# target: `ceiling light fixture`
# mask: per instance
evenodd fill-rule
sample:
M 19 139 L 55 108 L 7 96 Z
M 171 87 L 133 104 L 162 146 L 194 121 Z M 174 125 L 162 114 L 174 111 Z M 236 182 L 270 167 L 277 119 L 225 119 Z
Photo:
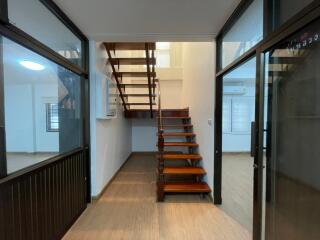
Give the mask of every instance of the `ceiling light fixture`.
M 45 68 L 44 66 L 38 63 L 37 63 L 30 61 L 20 61 L 20 64 L 26 68 L 31 70 L 38 71 L 44 70 Z

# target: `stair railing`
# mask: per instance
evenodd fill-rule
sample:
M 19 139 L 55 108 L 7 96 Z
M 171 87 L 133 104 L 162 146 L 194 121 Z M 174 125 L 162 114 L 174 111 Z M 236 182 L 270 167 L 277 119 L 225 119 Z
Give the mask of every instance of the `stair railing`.
M 112 56 L 110 46 L 110 44 L 106 43 L 104 43 L 104 45 L 106 49 L 109 61 L 110 64 L 112 69 L 113 75 L 116 81 L 118 90 L 124 107 L 124 111 L 127 112 L 128 108 L 127 107 L 126 101 L 123 93 L 123 89 L 121 88 L 120 83 L 121 83 L 116 73 L 117 73 L 117 71 L 113 63 L 112 62 Z M 114 55 L 115 53 L 115 46 L 113 45 Z M 119 69 L 120 65 L 118 65 L 118 69 Z M 122 76 L 121 77 L 122 79 Z
M 163 170 L 164 172 L 164 158 L 163 160 L 164 149 L 163 122 L 162 116 L 161 99 L 161 95 L 160 80 L 158 80 L 158 168 L 157 173 L 158 171 L 157 186 L 157 197 L 158 201 L 163 201 L 164 197 L 164 181 L 165 183 L 164 175 Z
M 148 83 L 149 93 L 150 112 L 151 118 L 153 118 L 153 111 L 152 107 L 153 103 L 152 92 L 152 88 L 151 83 L 152 85 L 151 78 L 150 63 L 149 46 L 149 44 L 147 43 L 145 43 L 145 52 L 146 56 L 147 70 Z

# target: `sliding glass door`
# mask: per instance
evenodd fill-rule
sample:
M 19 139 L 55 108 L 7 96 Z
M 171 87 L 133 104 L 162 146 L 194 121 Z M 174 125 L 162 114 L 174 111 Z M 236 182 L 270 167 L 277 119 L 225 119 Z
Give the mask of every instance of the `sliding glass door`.
M 253 227 L 253 208 L 254 160 L 252 152 L 252 133 L 253 135 L 252 125 L 255 120 L 256 86 L 256 58 L 252 58 L 229 73 L 223 76 L 222 121 L 222 197 L 223 201 L 220 207 L 225 213 L 231 217 L 247 230 L 250 236 L 252 235 Z
M 266 240 L 280 240 L 284 239 L 297 240 L 320 240 L 320 149 L 319 145 L 320 139 L 320 29 L 320 20 L 312 23 L 274 47 L 265 55 L 266 68 L 265 75 L 265 83 L 267 87 L 264 95 L 267 99 L 265 121 L 266 135 L 264 139 L 266 148 L 265 197 L 265 231 L 264 236 Z

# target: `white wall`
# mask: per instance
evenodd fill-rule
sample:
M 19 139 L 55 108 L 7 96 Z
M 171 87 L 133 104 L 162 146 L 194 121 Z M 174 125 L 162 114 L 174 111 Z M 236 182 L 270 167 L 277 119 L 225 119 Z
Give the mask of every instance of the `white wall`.
M 135 152 L 150 152 L 157 151 L 157 130 L 158 132 L 157 126 L 157 122 L 155 118 L 153 119 L 132 119 L 132 151 Z
M 7 151 L 10 152 L 59 152 L 59 132 L 47 132 L 46 127 L 46 103 L 56 103 L 57 99 L 58 89 L 57 84 L 51 83 L 21 83 L 23 84 L 12 83 L 14 80 L 6 74 L 7 80 L 5 86 L 5 102 Z
M 183 106 L 189 106 L 195 133 L 198 135 L 196 139 L 199 144 L 199 151 L 203 158 L 203 165 L 207 172 L 206 180 L 213 190 L 214 138 L 214 125 L 208 125 L 208 119 L 214 120 L 214 116 L 215 70 L 215 42 L 210 42 L 208 43 L 184 43 L 183 54 L 183 79 L 182 102 Z
M 58 100 L 58 88 L 57 65 L 51 62 L 7 39 L 3 39 L 4 71 L 5 104 L 6 126 L 6 147 L 8 152 L 26 152 L 30 153 L 39 152 L 59 152 L 59 132 L 47 132 L 46 125 L 46 103 L 56 103 Z M 46 68 L 41 71 L 33 71 L 26 68 L 19 64 L 19 59 L 26 59 L 40 63 Z
M 97 196 L 111 179 L 131 153 L 131 120 L 124 118 L 123 113 L 122 106 L 118 105 L 117 114 L 117 118 L 106 120 L 96 120 L 96 104 L 95 81 L 96 73 L 107 74 L 110 72 L 106 67 L 106 55 L 103 46 L 98 42 L 90 41 L 90 87 L 91 94 L 90 98 L 91 130 L 91 166 L 92 188 L 92 196 Z
M 5 103 L 6 125 L 6 147 L 8 152 L 35 152 L 34 142 L 35 138 L 34 133 L 34 120 L 33 116 L 32 91 L 32 86 L 29 84 L 23 84 L 19 85 L 5 85 Z
M 181 108 L 182 106 L 182 101 L 181 103 L 182 97 L 182 91 L 183 81 L 182 79 L 172 80 L 161 80 L 160 78 L 161 90 L 161 100 L 162 108 L 171 109 Z

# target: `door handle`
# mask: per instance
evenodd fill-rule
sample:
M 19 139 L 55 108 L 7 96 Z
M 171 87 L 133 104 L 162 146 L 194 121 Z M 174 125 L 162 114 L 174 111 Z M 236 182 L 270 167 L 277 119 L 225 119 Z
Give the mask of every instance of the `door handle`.
M 255 157 L 256 141 L 256 131 L 255 131 L 256 129 L 255 122 L 251 122 L 251 157 Z
M 257 164 L 253 164 L 253 168 L 256 169 L 260 168 L 259 167 L 259 165 Z M 264 165 L 262 166 L 263 170 L 266 166 Z

